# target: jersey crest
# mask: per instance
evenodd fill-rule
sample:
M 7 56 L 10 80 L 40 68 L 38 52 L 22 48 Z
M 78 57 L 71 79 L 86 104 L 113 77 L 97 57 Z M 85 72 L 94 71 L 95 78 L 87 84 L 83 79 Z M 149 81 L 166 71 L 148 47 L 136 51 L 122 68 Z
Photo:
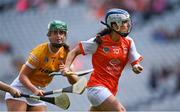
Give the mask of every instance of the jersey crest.
M 104 53 L 108 53 L 110 49 L 108 47 L 104 47 L 103 49 Z

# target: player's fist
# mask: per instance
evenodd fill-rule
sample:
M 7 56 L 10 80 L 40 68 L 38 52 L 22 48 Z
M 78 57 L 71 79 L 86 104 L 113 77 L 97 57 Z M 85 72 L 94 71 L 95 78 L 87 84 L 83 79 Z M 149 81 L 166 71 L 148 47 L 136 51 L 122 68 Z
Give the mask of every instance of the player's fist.
M 132 66 L 132 69 L 134 73 L 138 74 L 142 72 L 143 68 L 140 64 L 134 64 L 136 65 Z
M 65 76 L 70 76 L 74 74 L 74 72 L 70 71 L 64 71 L 63 74 Z
M 70 68 L 66 68 L 66 66 L 62 72 L 64 76 L 70 76 L 74 74 L 75 73 L 71 71 Z
M 21 96 L 20 93 L 22 93 L 18 90 L 14 88 L 11 88 L 9 92 L 10 92 L 10 94 L 14 97 L 20 97 Z
M 33 91 L 34 94 L 40 96 L 44 96 L 44 90 L 41 90 L 37 88 Z

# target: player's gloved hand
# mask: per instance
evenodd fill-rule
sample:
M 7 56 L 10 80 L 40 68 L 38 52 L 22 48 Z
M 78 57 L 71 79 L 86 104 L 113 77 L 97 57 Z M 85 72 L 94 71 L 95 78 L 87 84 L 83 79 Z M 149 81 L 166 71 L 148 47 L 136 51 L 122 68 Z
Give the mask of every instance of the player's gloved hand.
M 134 64 L 136 65 L 132 66 L 132 69 L 134 73 L 138 74 L 142 72 L 143 68 L 140 64 Z

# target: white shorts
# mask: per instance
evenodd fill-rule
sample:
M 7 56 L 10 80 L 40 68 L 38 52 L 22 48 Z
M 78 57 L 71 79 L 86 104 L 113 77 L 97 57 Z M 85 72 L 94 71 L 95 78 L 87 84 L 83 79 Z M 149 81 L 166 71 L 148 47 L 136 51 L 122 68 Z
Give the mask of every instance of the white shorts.
M 22 101 L 27 103 L 28 105 L 33 106 L 46 106 L 45 102 L 39 100 L 27 98 L 22 97 L 18 98 L 14 98 L 13 95 L 12 97 L 10 93 L 6 92 L 5 99 L 5 100 L 10 99 L 12 99 Z M 11 85 L 13 87 L 18 90 L 22 93 L 32 95 L 33 94 L 30 90 L 23 86 L 19 86 Z
M 94 87 L 88 87 L 87 90 L 87 96 L 89 100 L 93 107 L 94 106 L 98 106 L 105 101 L 108 97 L 112 95 L 112 93 L 106 88 L 102 86 L 98 86 Z

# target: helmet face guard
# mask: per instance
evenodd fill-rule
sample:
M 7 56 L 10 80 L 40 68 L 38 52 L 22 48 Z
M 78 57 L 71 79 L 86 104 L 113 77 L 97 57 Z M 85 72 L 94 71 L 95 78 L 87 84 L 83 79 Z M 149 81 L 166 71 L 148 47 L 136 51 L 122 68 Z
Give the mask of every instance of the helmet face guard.
M 119 32 L 121 33 L 118 32 L 121 36 L 126 37 L 131 31 L 131 29 L 132 25 L 129 13 L 127 11 L 120 9 L 113 9 L 109 10 L 106 14 L 105 21 L 105 23 L 108 27 L 108 28 L 112 29 L 111 25 L 113 24 L 111 23 L 116 23 L 118 26 L 119 28 L 123 23 L 124 22 L 128 22 L 128 27 L 129 27 L 127 32 L 122 32 L 124 33 Z M 112 30 L 116 32 L 118 31 Z

